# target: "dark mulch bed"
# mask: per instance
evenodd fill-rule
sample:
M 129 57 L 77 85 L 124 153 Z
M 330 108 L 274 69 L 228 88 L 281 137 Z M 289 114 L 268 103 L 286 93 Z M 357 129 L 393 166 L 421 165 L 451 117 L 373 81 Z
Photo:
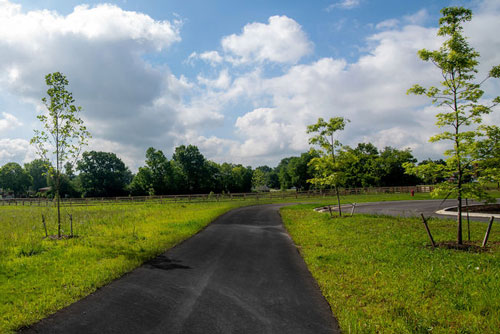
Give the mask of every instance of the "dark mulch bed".
M 488 204 L 484 205 L 472 205 L 467 207 L 465 206 L 462 208 L 464 212 L 468 210 L 469 212 L 486 213 L 496 214 L 500 214 L 500 204 Z M 456 207 L 449 209 L 449 211 L 457 211 Z
M 464 241 L 464 243 L 460 245 L 455 242 L 457 241 L 443 241 L 445 242 L 440 242 L 436 244 L 438 248 L 451 249 L 465 251 L 478 253 L 487 251 L 488 247 L 483 248 L 479 245 L 472 242 Z

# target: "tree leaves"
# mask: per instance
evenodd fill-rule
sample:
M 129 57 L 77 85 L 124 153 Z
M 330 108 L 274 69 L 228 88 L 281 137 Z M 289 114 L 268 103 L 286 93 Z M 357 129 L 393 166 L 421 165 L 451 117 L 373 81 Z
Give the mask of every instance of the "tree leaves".
M 68 81 L 62 73 L 58 72 L 54 72 L 46 75 L 45 80 L 48 87 L 47 97 L 43 97 L 42 101 L 47 109 L 47 113 L 36 116 L 42 124 L 42 130 L 34 130 L 35 136 L 31 139 L 31 143 L 35 146 L 38 154 L 43 160 L 55 162 L 49 171 L 52 176 L 60 172 L 65 162 L 75 163 L 83 146 L 87 144 L 87 139 L 91 137 L 83 122 L 78 116 L 82 109 L 72 104 L 75 102 L 71 92 L 66 89 Z

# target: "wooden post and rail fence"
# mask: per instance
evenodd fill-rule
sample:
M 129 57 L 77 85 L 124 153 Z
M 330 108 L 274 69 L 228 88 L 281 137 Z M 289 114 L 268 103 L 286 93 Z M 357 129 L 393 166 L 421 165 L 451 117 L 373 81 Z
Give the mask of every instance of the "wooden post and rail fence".
M 335 195 L 334 189 L 330 190 L 289 191 L 251 192 L 252 193 L 188 194 L 172 195 L 150 196 L 99 197 L 87 198 L 61 198 L 61 204 L 65 206 L 82 206 L 106 204 L 126 204 L 131 203 L 138 204 L 142 203 L 195 202 L 226 201 L 239 200 L 284 199 L 288 198 L 292 199 L 333 196 Z M 425 193 L 433 190 L 433 186 L 423 185 L 417 186 L 378 187 L 368 188 L 344 188 L 339 190 L 341 195 L 365 195 L 391 193 Z M 0 200 L 0 206 L 55 206 L 54 200 L 50 198 L 5 198 Z

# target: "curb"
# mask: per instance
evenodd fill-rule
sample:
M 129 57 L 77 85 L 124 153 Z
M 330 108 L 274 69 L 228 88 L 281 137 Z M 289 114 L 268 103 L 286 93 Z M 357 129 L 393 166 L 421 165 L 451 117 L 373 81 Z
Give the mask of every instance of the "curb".
M 495 214 L 477 213 L 469 212 L 469 217 L 471 217 L 490 218 L 491 217 L 500 218 L 500 214 Z M 450 207 L 434 212 L 437 214 L 443 215 L 458 216 L 457 212 L 446 211 L 457 207 L 453 206 L 455 207 Z M 467 212 L 462 212 L 462 217 L 466 217 L 467 216 Z

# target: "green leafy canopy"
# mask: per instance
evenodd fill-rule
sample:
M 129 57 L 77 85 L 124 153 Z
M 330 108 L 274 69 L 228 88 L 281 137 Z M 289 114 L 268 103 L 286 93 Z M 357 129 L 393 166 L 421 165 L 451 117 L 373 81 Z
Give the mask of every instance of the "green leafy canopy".
M 58 172 L 61 171 L 64 162 L 69 161 L 75 163 L 81 151 L 82 147 L 87 144 L 87 139 L 91 137 L 89 132 L 78 115 L 82 109 L 74 105 L 75 101 L 72 94 L 65 88 L 69 83 L 65 76 L 59 72 L 55 72 L 46 75 L 45 80 L 48 87 L 47 93 L 47 97 L 43 97 L 42 101 L 48 112 L 37 116 L 42 124 L 42 130 L 34 130 L 35 136 L 31 139 L 31 143 L 35 146 L 38 154 L 44 162 L 55 161 L 54 167 L 49 166 L 52 176 L 54 173 L 53 168 Z

